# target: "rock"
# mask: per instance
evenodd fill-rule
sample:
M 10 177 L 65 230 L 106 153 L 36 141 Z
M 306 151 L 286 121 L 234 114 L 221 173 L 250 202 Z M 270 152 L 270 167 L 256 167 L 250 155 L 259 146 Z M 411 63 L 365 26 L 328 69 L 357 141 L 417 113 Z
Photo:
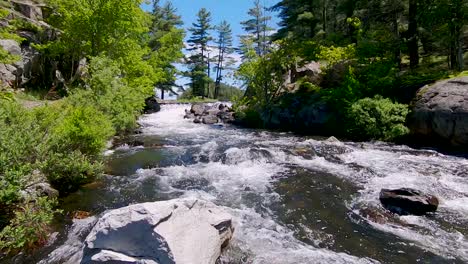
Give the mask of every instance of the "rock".
M 195 117 L 195 115 L 191 113 L 187 113 L 189 114 L 184 115 L 184 119 L 194 119 Z
M 158 112 L 161 110 L 161 107 L 156 97 L 152 96 L 153 97 L 150 97 L 145 100 L 145 104 L 144 111 L 146 114 L 150 114 Z
M 332 136 L 327 139 L 325 141 L 329 143 L 341 143 L 341 141 L 339 141 L 336 137 Z
M 202 123 L 205 124 L 214 124 L 218 123 L 218 117 L 215 115 L 208 115 L 202 118 Z
M 195 118 L 193 122 L 197 124 L 203 123 L 202 122 L 198 117 L 196 118 Z
M 224 123 L 234 123 L 235 121 L 234 113 L 232 112 L 219 112 L 217 115 L 218 118 Z
M 0 39 L 0 46 L 6 51 L 13 55 L 20 56 L 21 54 L 21 48 L 19 44 L 19 43 L 14 40 L 8 39 Z
M 55 190 L 47 181 L 47 177 L 37 170 L 34 170 L 31 175 L 29 175 L 28 181 L 32 183 L 24 189 L 20 193 L 22 200 L 27 201 L 34 200 L 40 197 L 56 198 L 59 197 L 59 191 Z
M 11 54 L 19 57 L 19 60 L 11 64 L 0 64 L 0 80 L 5 83 L 12 85 L 14 87 L 19 87 L 30 81 L 35 76 L 39 75 L 40 69 L 40 54 L 28 44 L 21 47 L 15 40 L 0 40 L 0 46 Z
M 36 3 L 38 1 L 27 0 L 24 0 L 20 1 L 14 1 L 15 6 L 18 11 L 27 18 L 30 19 L 34 21 L 38 21 L 43 20 L 43 15 L 41 7 L 44 4 L 40 4 Z
M 41 182 L 30 186 L 24 191 L 27 193 L 28 199 L 31 199 L 40 197 L 57 198 L 59 195 L 59 191 L 53 188 L 52 187 L 49 183 L 45 182 Z
M 468 146 L 468 77 L 461 77 L 438 82 L 433 85 L 424 87 L 419 90 L 412 112 L 409 117 L 408 125 L 414 135 L 432 140 L 438 140 L 456 147 L 464 146 Z
M 320 85 L 321 82 L 323 77 L 320 63 L 316 62 L 313 61 L 304 65 L 301 67 L 297 68 L 291 72 L 291 83 L 295 83 L 302 79 L 303 80 L 311 83 L 316 85 Z
M 434 212 L 437 210 L 439 203 L 438 198 L 432 195 L 428 195 L 416 190 L 407 188 L 393 190 L 385 189 L 381 190 L 379 199 L 383 206 L 388 210 L 397 214 L 404 215 L 423 215 L 427 213 Z
M 178 199 L 176 200 L 150 203 L 138 204 L 110 211 L 100 218 L 85 240 L 83 251 L 83 257 L 80 263 L 84 264 L 91 263 L 171 263 L 214 264 L 220 256 L 222 248 L 227 245 L 232 236 L 233 230 L 231 216 L 210 202 L 194 199 Z
M 218 107 L 218 110 L 223 111 L 227 108 L 224 104 L 220 104 Z
M 201 104 L 195 104 L 191 106 L 190 112 L 194 114 L 196 116 L 200 116 L 204 113 L 205 109 L 205 106 Z
M 81 219 L 74 219 L 73 224 L 69 229 L 66 241 L 59 247 L 49 254 L 45 259 L 41 260 L 38 264 L 48 264 L 52 263 L 71 264 L 75 264 L 79 263 L 83 256 L 83 241 L 97 222 L 97 217 L 92 216 L 87 218 Z

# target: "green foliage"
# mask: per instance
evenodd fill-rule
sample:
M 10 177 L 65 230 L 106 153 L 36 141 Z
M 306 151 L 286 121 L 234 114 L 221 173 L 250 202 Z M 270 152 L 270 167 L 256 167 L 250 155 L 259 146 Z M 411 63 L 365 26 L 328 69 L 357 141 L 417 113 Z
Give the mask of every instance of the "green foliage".
M 82 185 L 92 182 L 103 170 L 102 164 L 94 159 L 82 154 L 80 151 L 70 151 L 65 153 L 58 152 L 50 154 L 46 161 L 42 164 L 41 168 L 42 172 L 46 174 L 49 182 L 63 194 L 70 193 L 77 190 Z
M 197 96 L 205 97 L 208 84 L 212 81 L 207 74 L 208 70 L 209 72 L 207 55 L 208 51 L 208 44 L 212 39 L 209 33 L 212 28 L 211 21 L 211 13 L 203 7 L 197 14 L 197 20 L 189 30 L 191 32 L 191 36 L 188 41 L 190 46 L 189 51 L 193 52 L 187 61 L 189 69 L 187 75 L 191 80 L 192 95 Z
M 144 100 L 152 94 L 145 89 L 139 92 L 138 89 L 132 88 L 127 79 L 121 77 L 121 72 L 117 64 L 108 58 L 101 57 L 97 57 L 92 59 L 90 66 L 90 71 L 91 77 L 89 81 L 90 90 L 81 90 L 74 92 L 72 96 L 68 97 L 67 100 L 71 105 L 78 106 L 87 106 L 92 107 L 105 114 L 107 119 L 111 121 L 114 129 L 120 133 L 133 129 L 136 124 L 136 118 L 141 112 L 144 106 Z
M 56 200 L 49 200 L 45 198 L 39 198 L 35 201 L 27 201 L 18 207 L 15 212 L 15 216 L 9 225 L 0 232 L 0 251 L 11 254 L 16 253 L 25 248 L 30 249 L 43 245 L 47 242 L 48 232 L 47 227 L 51 222 L 55 213 L 60 212 L 52 208 L 56 205 Z
M 64 109 L 64 115 L 61 121 L 52 131 L 53 136 L 51 140 L 52 144 L 52 148 L 55 153 L 61 153 L 78 151 L 86 156 L 95 158 L 99 156 L 105 147 L 107 139 L 111 137 L 114 133 L 111 123 L 106 116 L 95 108 L 86 106 L 81 107 L 73 107 L 68 109 Z
M 344 47 L 326 46 L 321 46 L 319 47 L 319 51 L 317 57 L 318 59 L 323 61 L 330 67 L 338 63 L 348 60 L 354 59 L 355 57 L 356 52 L 356 48 L 354 44 L 352 44 Z
M 409 133 L 409 129 L 405 125 L 406 117 L 408 113 L 408 106 L 402 104 L 394 103 L 390 100 L 379 96 L 372 98 L 367 98 L 361 99 L 351 105 L 347 113 L 348 123 L 348 132 L 355 138 L 360 139 L 364 139 L 394 140 L 402 137 Z

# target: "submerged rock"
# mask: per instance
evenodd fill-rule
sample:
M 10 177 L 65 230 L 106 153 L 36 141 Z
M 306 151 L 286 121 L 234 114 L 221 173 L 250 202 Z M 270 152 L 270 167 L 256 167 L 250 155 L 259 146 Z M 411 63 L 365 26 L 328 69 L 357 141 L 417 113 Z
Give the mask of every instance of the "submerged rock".
M 232 236 L 233 228 L 231 216 L 212 203 L 195 199 L 182 199 L 169 201 L 150 203 L 138 204 L 110 211 L 103 216 L 97 223 L 86 238 L 83 253 L 82 264 L 89 263 L 169 263 L 214 264 L 220 256 L 222 248 L 227 245 Z
M 383 206 L 388 210 L 397 214 L 404 215 L 423 215 L 427 213 L 434 212 L 438 209 L 439 202 L 436 196 L 424 194 L 417 190 L 407 188 L 395 189 L 397 190 L 382 189 L 379 198 Z

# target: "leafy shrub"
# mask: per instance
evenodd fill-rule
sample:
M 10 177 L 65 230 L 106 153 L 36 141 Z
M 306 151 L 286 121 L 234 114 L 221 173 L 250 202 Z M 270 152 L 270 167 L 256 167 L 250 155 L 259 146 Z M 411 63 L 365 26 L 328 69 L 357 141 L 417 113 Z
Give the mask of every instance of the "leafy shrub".
M 409 132 L 408 128 L 404 125 L 408 111 L 408 106 L 403 104 L 393 103 L 390 99 L 386 99 L 380 96 L 377 96 L 373 98 L 364 98 L 352 104 L 347 113 L 348 121 L 348 132 L 357 139 L 362 139 L 364 140 L 369 138 L 383 140 L 395 140 L 405 135 Z
M 132 87 L 126 83 L 125 79 L 121 78 L 121 72 L 116 63 L 106 58 L 96 57 L 91 61 L 90 70 L 92 76 L 89 81 L 90 89 L 86 90 L 79 90 L 74 92 L 71 96 L 66 99 L 68 103 L 75 106 L 88 106 L 93 107 L 104 114 L 110 120 L 116 132 L 121 133 L 130 131 L 135 127 L 137 118 L 143 109 L 145 99 L 150 95 Z
M 61 192 L 61 194 L 66 194 L 77 190 L 82 185 L 92 182 L 103 170 L 102 164 L 87 157 L 78 151 L 74 151 L 69 153 L 52 153 L 46 161 L 42 164 L 41 168 L 42 172 L 46 175 L 48 180 L 52 185 L 55 188 Z
M 3 229 L 0 233 L 0 251 L 11 254 L 16 253 L 23 248 L 30 249 L 45 244 L 47 240 L 48 232 L 47 227 L 53 219 L 54 213 L 59 212 L 53 209 L 57 201 L 53 200 L 49 200 L 45 198 L 40 198 L 33 202 L 26 202 L 16 210 L 15 215 L 10 224 Z
M 234 107 L 236 119 L 240 122 L 245 126 L 255 128 L 259 128 L 264 126 L 264 123 L 261 116 L 260 111 L 251 106 L 244 105 L 242 106 Z
M 52 148 L 54 152 L 63 153 L 78 151 L 84 155 L 92 157 L 98 157 L 104 149 L 107 141 L 113 134 L 113 130 L 112 125 L 105 115 L 91 107 L 86 106 L 84 107 L 69 107 L 65 112 L 63 119 L 52 131 Z

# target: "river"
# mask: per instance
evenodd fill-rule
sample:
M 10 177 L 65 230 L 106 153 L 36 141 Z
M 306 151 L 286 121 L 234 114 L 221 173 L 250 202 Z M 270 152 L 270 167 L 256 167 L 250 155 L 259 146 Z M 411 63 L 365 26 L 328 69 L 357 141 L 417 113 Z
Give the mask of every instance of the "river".
M 243 129 L 230 126 L 212 126 L 195 124 L 182 118 L 187 105 L 165 105 L 159 113 L 143 116 L 140 120 L 143 133 L 134 137 L 144 143 L 144 147 L 130 147 L 124 145 L 107 153 L 107 175 L 99 182 L 89 186 L 69 197 L 63 203 L 66 211 L 81 210 L 98 214 L 106 210 L 136 203 L 184 197 L 195 197 L 208 200 L 225 207 L 234 217 L 236 229 L 233 241 L 222 257 L 220 263 L 255 263 L 276 264 L 301 263 L 468 263 L 468 159 L 445 155 L 432 150 L 420 150 L 383 143 L 364 143 L 344 142 L 308 137 L 301 137 L 288 133 Z M 414 188 L 439 196 L 441 203 L 438 213 L 427 216 L 390 216 L 381 208 L 378 198 L 381 188 Z M 66 232 L 63 232 L 55 244 L 63 243 Z

